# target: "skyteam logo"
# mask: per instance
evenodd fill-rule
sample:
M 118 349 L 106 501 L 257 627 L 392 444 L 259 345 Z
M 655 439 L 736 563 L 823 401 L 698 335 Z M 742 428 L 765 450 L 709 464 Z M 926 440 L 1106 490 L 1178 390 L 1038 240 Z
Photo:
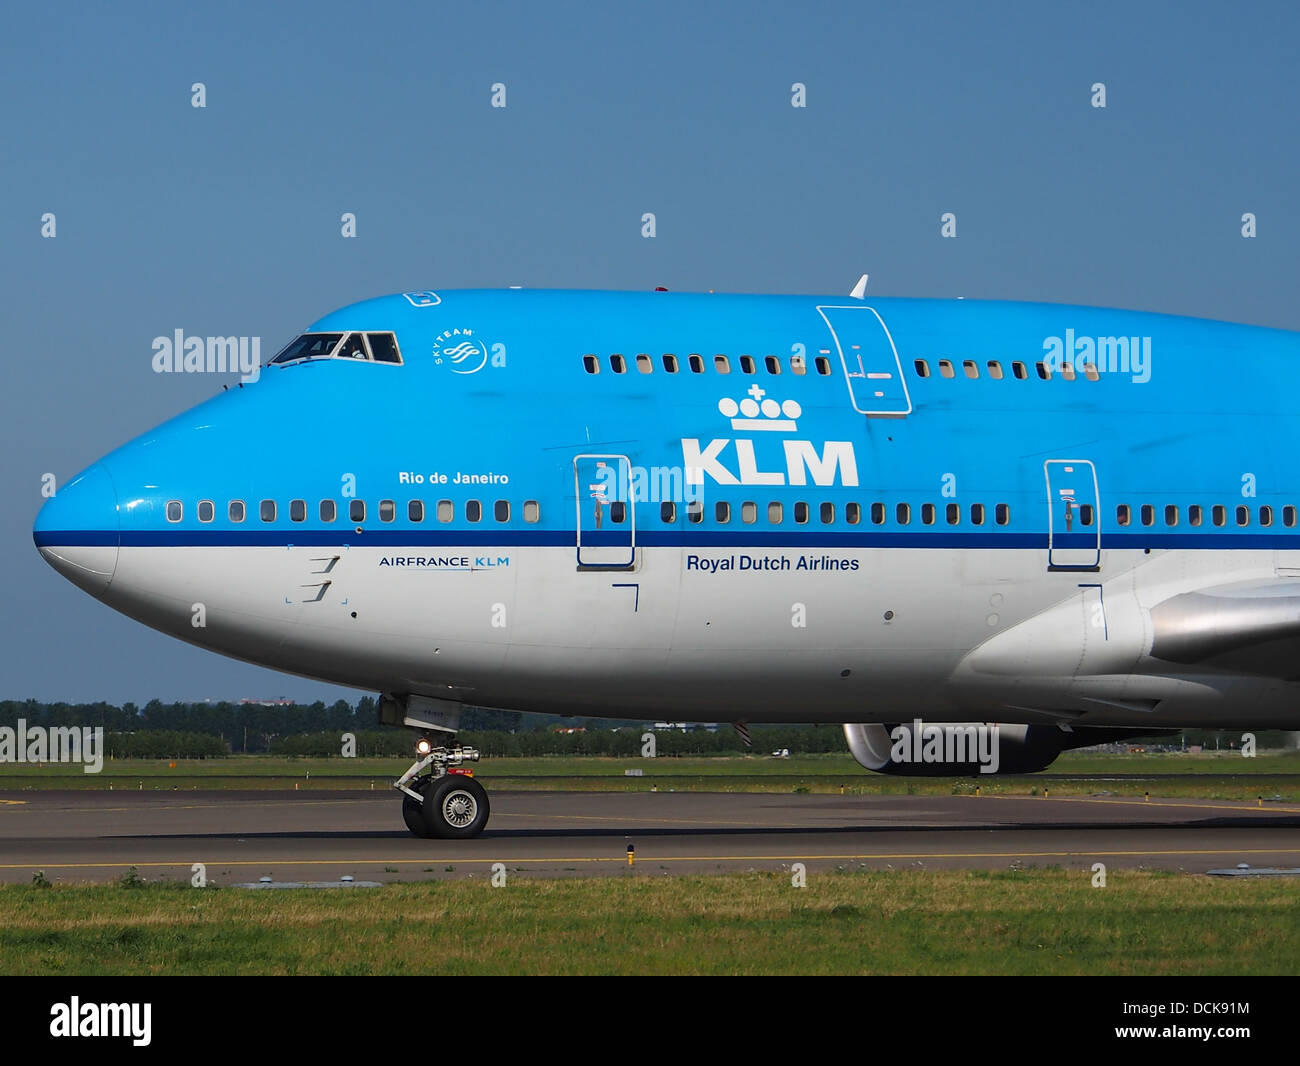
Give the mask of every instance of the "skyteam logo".
M 421 291 L 417 292 L 409 292 L 401 294 L 414 306 L 418 308 L 436 306 L 441 303 L 441 298 L 437 293 L 430 291 Z
M 819 449 L 811 440 L 783 439 L 779 458 L 771 454 L 776 451 L 772 434 L 798 433 L 798 420 L 803 412 L 800 404 L 791 398 L 780 402 L 755 383 L 741 401 L 725 396 L 717 404 L 718 412 L 728 420 L 733 432 L 764 435 L 760 438 L 744 437 L 714 439 L 703 449 L 698 438 L 682 438 L 683 463 L 689 482 L 702 485 L 705 475 L 721 485 L 806 485 L 829 486 L 837 484 L 850 487 L 859 485 L 854 448 L 851 441 L 824 441 Z M 762 440 L 762 457 L 755 447 Z
M 474 336 L 473 329 L 448 329 L 434 339 L 432 354 L 436 365 L 447 365 L 453 373 L 462 374 L 478 373 L 487 363 L 488 355 L 486 344 Z

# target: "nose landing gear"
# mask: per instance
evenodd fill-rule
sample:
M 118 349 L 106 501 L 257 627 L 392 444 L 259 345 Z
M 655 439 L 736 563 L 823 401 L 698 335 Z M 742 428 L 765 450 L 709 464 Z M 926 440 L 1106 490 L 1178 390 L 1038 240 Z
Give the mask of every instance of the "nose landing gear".
M 404 793 L 402 812 L 405 825 L 415 835 L 423 838 L 466 839 L 478 836 L 486 826 L 491 812 L 486 791 L 469 770 L 461 767 L 462 763 L 478 761 L 480 754 L 476 749 L 464 747 L 434 747 L 428 737 L 421 737 L 416 746 L 420 757 L 393 786 Z

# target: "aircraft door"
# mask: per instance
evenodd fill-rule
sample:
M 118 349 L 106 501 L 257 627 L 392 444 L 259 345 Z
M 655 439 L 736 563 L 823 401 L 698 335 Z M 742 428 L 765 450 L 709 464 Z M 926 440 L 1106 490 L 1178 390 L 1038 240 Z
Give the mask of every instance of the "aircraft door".
M 830 331 L 831 347 L 822 350 L 823 354 L 837 355 L 848 389 L 853 409 L 861 414 L 877 417 L 904 417 L 912 411 L 912 405 L 894 342 L 880 315 L 873 308 L 860 306 L 821 306 L 817 308 Z
M 631 569 L 635 559 L 635 509 L 631 483 L 631 464 L 628 456 L 585 454 L 573 457 L 576 495 L 577 565 L 579 569 L 610 570 Z
M 1048 460 L 1044 464 L 1047 493 L 1049 527 L 1048 570 L 1095 571 L 1100 569 L 1100 515 L 1098 486 L 1094 464 L 1087 460 Z

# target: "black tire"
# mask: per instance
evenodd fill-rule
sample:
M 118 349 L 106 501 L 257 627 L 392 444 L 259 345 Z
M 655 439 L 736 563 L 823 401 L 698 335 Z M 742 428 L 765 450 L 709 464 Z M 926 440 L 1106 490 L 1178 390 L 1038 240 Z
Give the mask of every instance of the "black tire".
M 402 813 L 403 819 L 409 831 L 419 838 L 425 839 L 429 838 L 431 834 L 423 813 L 423 803 L 403 793 Z M 416 781 L 412 786 L 415 791 L 425 794 L 427 790 L 429 779 L 423 778 Z
M 447 774 L 424 793 L 423 818 L 430 836 L 446 839 L 466 839 L 475 837 L 482 832 L 488 821 L 490 809 L 486 791 L 475 779 L 463 774 Z

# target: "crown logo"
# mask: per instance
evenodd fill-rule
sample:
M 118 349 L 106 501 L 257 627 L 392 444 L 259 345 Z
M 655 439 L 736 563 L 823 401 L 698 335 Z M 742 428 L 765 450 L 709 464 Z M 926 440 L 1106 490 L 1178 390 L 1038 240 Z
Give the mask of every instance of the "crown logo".
M 765 398 L 767 392 L 755 384 L 748 391 L 748 397 L 738 402 L 730 397 L 721 399 L 718 403 L 719 413 L 730 419 L 733 430 L 792 432 L 797 428 L 796 420 L 802 413 L 801 405 L 791 398 L 779 404 L 775 399 Z

